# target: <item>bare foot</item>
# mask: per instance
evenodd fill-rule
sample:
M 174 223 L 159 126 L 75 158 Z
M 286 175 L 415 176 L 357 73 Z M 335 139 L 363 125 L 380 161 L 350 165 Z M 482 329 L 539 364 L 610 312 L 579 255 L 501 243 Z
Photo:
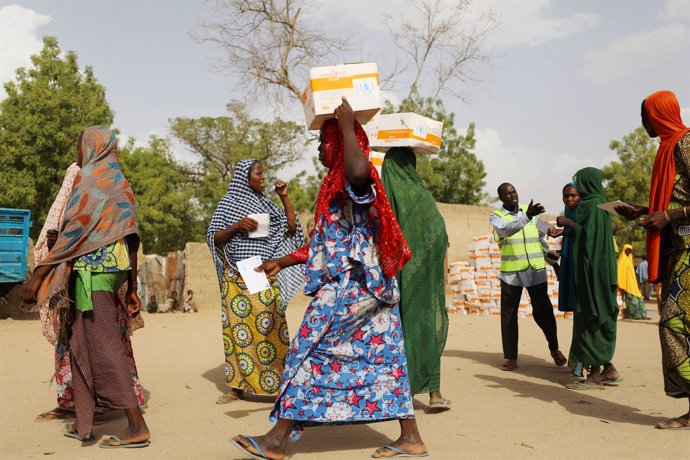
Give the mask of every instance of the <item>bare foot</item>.
M 391 444 L 389 445 L 407 453 L 417 455 L 427 453 L 427 449 L 421 439 L 411 440 L 406 440 L 401 437 Z M 382 446 L 381 448 L 377 449 L 372 456 L 374 458 L 382 458 L 395 457 L 400 455 L 400 453 Z
M 251 436 L 252 440 L 260 447 L 263 453 L 258 450 L 246 436 L 242 435 L 235 435 L 232 439 L 247 451 L 254 455 L 267 457 L 271 460 L 285 460 L 286 443 L 275 439 L 269 435 L 259 436 Z

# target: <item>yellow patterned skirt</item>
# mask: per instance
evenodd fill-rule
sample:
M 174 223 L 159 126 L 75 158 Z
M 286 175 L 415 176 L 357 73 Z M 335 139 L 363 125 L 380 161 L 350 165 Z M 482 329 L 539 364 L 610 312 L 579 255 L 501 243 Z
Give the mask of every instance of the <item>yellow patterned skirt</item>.
M 254 394 L 263 395 L 277 395 L 280 388 L 284 365 L 289 343 L 289 334 L 284 310 L 280 306 L 281 296 L 277 278 L 270 279 L 271 288 L 256 294 L 250 294 L 238 272 L 225 268 L 221 293 L 222 305 L 222 321 L 225 356 L 225 370 L 226 382 L 230 387 Z

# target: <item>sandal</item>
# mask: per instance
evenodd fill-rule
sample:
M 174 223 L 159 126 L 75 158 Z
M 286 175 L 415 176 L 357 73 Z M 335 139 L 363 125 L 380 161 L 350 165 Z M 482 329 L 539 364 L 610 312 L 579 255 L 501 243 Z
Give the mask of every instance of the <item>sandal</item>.
M 452 404 L 450 400 L 445 398 L 441 399 L 431 400 L 428 407 L 436 412 L 447 411 L 451 409 Z
M 42 421 L 62 420 L 74 418 L 76 417 L 76 414 L 72 411 L 58 407 L 57 407 L 49 411 L 42 413 L 35 417 L 35 421 L 43 422 Z
M 599 390 L 605 390 L 604 385 L 596 385 L 589 383 L 585 381 L 578 381 L 566 385 L 567 390 L 568 389 L 580 391 Z
M 560 350 L 556 350 L 552 352 L 551 351 L 551 356 L 553 359 L 556 366 L 560 367 L 564 366 L 567 362 L 567 360 Z
M 243 399 L 243 394 L 234 390 L 230 391 L 230 392 L 223 394 L 217 399 L 216 404 L 226 404 L 235 401 Z
M 679 417 L 675 417 L 663 422 L 661 422 L 654 427 L 658 429 L 669 430 L 683 430 L 690 429 L 690 419 L 686 418 Z
M 501 370 L 506 371 L 512 371 L 516 369 L 518 367 L 516 359 L 507 359 L 503 365 L 502 364 Z

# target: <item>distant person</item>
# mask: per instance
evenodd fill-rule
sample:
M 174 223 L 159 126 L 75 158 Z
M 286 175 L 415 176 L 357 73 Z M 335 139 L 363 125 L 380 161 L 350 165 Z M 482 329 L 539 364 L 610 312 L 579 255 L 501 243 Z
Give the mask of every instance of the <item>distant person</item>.
M 184 313 L 197 312 L 197 308 L 194 301 L 193 296 L 193 291 L 190 289 L 186 291 L 184 298 L 184 300 L 182 310 Z
M 451 401 L 443 397 L 440 391 L 441 381 L 441 359 L 448 333 L 448 316 L 445 304 L 445 279 L 446 267 L 445 260 L 448 244 L 448 238 L 444 221 L 431 194 L 423 185 L 416 169 L 416 156 L 410 148 L 392 148 L 386 153 L 382 168 L 382 183 L 405 238 L 413 254 L 413 259 L 398 272 L 397 279 L 401 292 L 400 311 L 408 363 L 408 368 L 412 394 L 429 393 L 429 408 L 437 412 L 451 409 Z
M 497 191 L 503 206 L 493 212 L 490 216 L 494 237 L 501 250 L 501 267 L 499 276 L 501 287 L 501 326 L 503 350 L 505 361 L 501 369 L 507 371 L 512 371 L 517 368 L 518 350 L 518 322 L 517 313 L 523 289 L 527 289 L 533 308 L 533 318 L 544 334 L 548 344 L 551 356 L 557 366 L 563 366 L 568 362 L 559 349 L 556 322 L 551 301 L 548 295 L 546 263 L 545 256 L 549 251 L 544 239 L 545 233 L 537 227 L 538 215 L 546 211 L 541 204 L 531 202 L 527 205 L 520 205 L 517 192 L 512 184 L 504 183 L 499 186 Z M 558 231 L 550 228 L 549 233 L 555 236 Z
M 638 285 L 633 262 L 633 246 L 626 243 L 618 257 L 618 287 L 622 294 L 626 305 L 626 318 L 635 320 L 648 319 L 646 308 L 643 298 Z
M 586 379 L 567 385 L 569 389 L 581 390 L 604 389 L 603 382 L 611 382 L 619 380 L 620 376 L 611 361 L 615 350 L 618 309 L 616 296 L 617 290 L 617 281 L 616 258 L 614 250 L 612 220 L 610 214 L 597 206 L 607 202 L 603 189 L 603 173 L 597 168 L 584 168 L 576 173 L 574 180 L 580 196 L 580 203 L 574 220 L 559 218 L 558 223 L 569 228 L 573 235 L 573 253 L 576 272 L 576 301 L 573 325 L 573 334 L 570 352 L 571 359 L 581 363 L 589 369 Z
M 146 305 L 146 311 L 149 313 L 156 313 L 158 310 L 159 306 L 155 295 L 151 295 L 149 299 L 149 301 Z
M 690 128 L 684 125 L 681 116 L 679 103 L 674 93 L 667 91 L 658 91 L 647 97 L 642 103 L 641 112 L 642 124 L 650 137 L 661 137 L 652 172 L 649 206 L 622 207 L 616 210 L 630 220 L 647 215 L 640 223 L 647 231 L 648 282 L 662 284 L 659 312 L 659 323 L 665 391 L 668 396 L 690 401 L 690 328 L 688 323 L 690 316 L 690 302 L 687 292 L 690 288 L 690 265 L 688 258 L 690 215 Z M 684 414 L 656 425 L 660 429 L 685 429 L 690 427 L 690 409 Z
M 647 256 L 643 256 L 641 261 L 636 270 L 637 277 L 640 285 L 641 292 L 644 300 L 649 300 L 649 294 L 648 271 L 648 263 L 646 257 Z
M 158 312 L 160 313 L 175 312 L 178 307 L 178 296 L 177 291 L 173 290 L 169 291 L 165 301 L 163 305 L 159 306 Z
M 222 321 L 225 363 L 225 380 L 231 390 L 217 398 L 216 404 L 224 404 L 243 398 L 245 393 L 274 396 L 278 393 L 289 343 L 289 335 L 285 312 L 289 301 L 304 282 L 304 270 L 298 267 L 290 268 L 269 279 L 271 288 L 258 293 L 250 293 L 237 267 L 238 262 L 257 255 L 263 261 L 282 257 L 302 246 L 305 242 L 301 227 L 289 197 L 287 184 L 281 180 L 274 182 L 274 191 L 282 204 L 282 208 L 273 203 L 272 199 L 264 193 L 265 170 L 261 161 L 246 158 L 236 164 L 233 177 L 225 194 L 218 204 L 207 231 L 207 240 L 217 272 L 221 294 Z M 268 236 L 255 239 L 249 235 L 258 228 L 258 222 L 251 215 L 269 214 Z

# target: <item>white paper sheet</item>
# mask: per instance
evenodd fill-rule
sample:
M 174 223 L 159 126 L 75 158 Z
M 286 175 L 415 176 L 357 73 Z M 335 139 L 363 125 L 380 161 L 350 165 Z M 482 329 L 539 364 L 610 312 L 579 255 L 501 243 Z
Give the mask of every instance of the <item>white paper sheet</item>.
M 537 222 L 537 226 L 540 231 L 545 234 L 548 234 L 548 230 L 553 229 L 552 225 L 547 222 L 540 219 L 538 219 Z
M 262 262 L 260 256 L 254 256 L 237 262 L 237 267 L 250 294 L 255 294 L 270 288 L 269 281 L 264 271 L 256 272 L 255 268 L 261 265 Z
M 621 206 L 632 207 L 626 203 L 619 200 L 609 202 L 598 205 L 597 207 L 606 211 L 614 215 L 620 215 L 616 212 L 615 207 Z
M 260 238 L 269 236 L 270 216 L 268 213 L 263 213 L 259 214 L 251 214 L 246 216 L 253 219 L 258 222 L 258 226 L 256 230 L 252 232 L 248 232 L 248 238 Z

